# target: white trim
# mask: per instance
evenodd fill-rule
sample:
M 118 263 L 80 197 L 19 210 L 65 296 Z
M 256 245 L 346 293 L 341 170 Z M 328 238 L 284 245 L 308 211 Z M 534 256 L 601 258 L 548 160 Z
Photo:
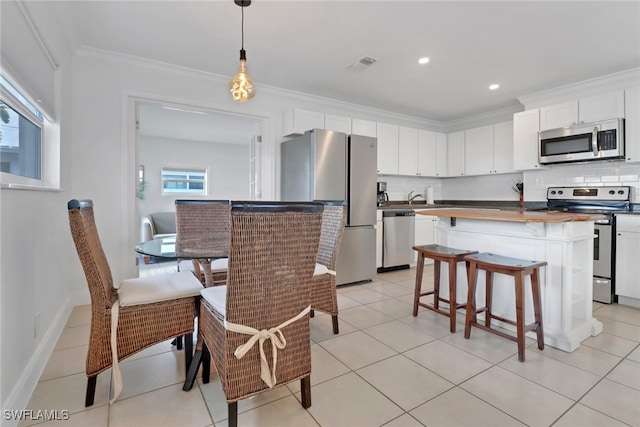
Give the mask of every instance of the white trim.
M 61 306 L 42 339 L 32 355 L 13 388 L 9 393 L 7 398 L 3 403 L 3 409 L 10 409 L 18 410 L 26 407 L 52 354 L 60 336 L 72 311 L 71 297 L 68 297 Z M 3 426 L 9 427 L 18 426 L 19 419 L 13 420 L 4 420 Z
M 260 93 L 267 93 L 279 96 L 286 96 L 294 100 L 298 99 L 306 102 L 315 101 L 333 105 L 338 108 L 358 111 L 358 117 L 362 117 L 362 113 L 376 115 L 384 115 L 387 121 L 393 118 L 405 122 L 414 122 L 414 127 L 432 126 L 434 131 L 439 131 L 446 123 L 414 116 L 402 114 L 338 100 L 263 84 L 259 84 Z M 77 55 L 125 63 L 130 65 L 141 66 L 193 78 L 206 78 L 226 85 L 231 77 L 175 65 L 159 61 L 152 60 L 106 50 L 83 46 L 77 50 Z
M 55 59 L 49 48 L 44 41 L 31 17 L 29 13 L 26 9 L 24 5 L 22 0 L 17 0 L 16 4 L 28 25 L 28 26 L 42 50 L 51 66 L 54 71 L 58 69 L 59 65 Z
M 528 109 L 541 107 L 578 99 L 585 96 L 589 96 L 610 91 L 640 86 L 640 67 L 591 79 L 573 83 L 555 88 L 548 89 L 535 93 L 518 97 L 516 98 Z

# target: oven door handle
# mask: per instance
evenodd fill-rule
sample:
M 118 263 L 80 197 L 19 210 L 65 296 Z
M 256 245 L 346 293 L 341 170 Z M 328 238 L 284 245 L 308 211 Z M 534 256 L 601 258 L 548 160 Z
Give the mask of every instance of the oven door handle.
M 594 261 L 596 261 L 600 259 L 599 255 L 600 249 L 600 230 L 596 229 L 595 228 L 594 245 Z

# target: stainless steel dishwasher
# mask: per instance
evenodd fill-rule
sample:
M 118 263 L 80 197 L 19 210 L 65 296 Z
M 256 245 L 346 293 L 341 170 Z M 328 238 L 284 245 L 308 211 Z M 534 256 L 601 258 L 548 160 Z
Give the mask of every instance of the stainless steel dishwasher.
M 413 249 L 415 238 L 415 214 L 413 210 L 409 209 L 383 210 L 383 237 L 382 260 L 382 267 L 379 271 L 393 270 L 403 268 L 409 268 L 409 264 L 413 261 L 415 257 Z

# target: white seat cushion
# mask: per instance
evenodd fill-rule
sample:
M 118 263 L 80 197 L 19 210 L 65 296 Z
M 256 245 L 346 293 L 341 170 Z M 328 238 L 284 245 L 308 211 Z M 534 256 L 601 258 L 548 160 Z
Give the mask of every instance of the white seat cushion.
M 179 272 L 145 277 L 128 279 L 121 282 L 118 291 L 120 306 L 131 306 L 164 301 L 198 295 L 202 289 L 202 284 L 190 271 Z
M 178 262 L 178 271 L 186 271 L 195 272 L 195 269 L 192 260 L 188 259 L 189 260 L 182 260 Z
M 329 271 L 328 267 L 322 264 L 317 263 L 316 262 L 314 271 L 313 276 L 324 275 L 322 274 L 327 274 L 330 272 Z
M 219 313 L 224 317 L 226 317 L 226 285 L 221 286 L 215 286 L 207 288 L 201 289 L 200 292 L 201 297 Z
M 211 262 L 211 268 L 212 272 L 220 272 L 227 271 L 228 269 L 228 258 L 218 258 L 220 259 L 216 259 Z

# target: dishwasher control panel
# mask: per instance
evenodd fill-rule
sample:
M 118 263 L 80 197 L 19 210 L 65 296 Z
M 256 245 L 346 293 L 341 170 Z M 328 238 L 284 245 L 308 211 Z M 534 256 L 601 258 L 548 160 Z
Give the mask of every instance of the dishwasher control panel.
M 383 218 L 386 217 L 409 216 L 415 216 L 415 212 L 413 210 L 401 209 L 398 210 L 392 209 L 388 210 L 384 210 L 383 213 Z

